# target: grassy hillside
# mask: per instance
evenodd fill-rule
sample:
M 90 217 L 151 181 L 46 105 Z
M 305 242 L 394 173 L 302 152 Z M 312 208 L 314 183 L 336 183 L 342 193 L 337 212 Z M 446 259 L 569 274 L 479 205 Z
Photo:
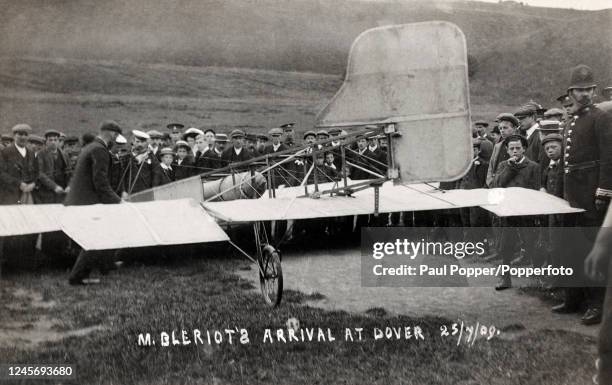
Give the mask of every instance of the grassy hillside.
M 37 0 L 5 1 L 0 19 L 0 56 L 32 56 L 179 64 L 198 66 L 223 66 L 339 74 L 344 71 L 349 47 L 354 38 L 365 29 L 380 25 L 428 20 L 446 20 L 457 24 L 466 34 L 469 53 L 473 58 L 475 72 L 472 81 L 472 94 L 490 102 L 515 104 L 517 99 L 536 98 L 546 102 L 564 88 L 570 67 L 580 62 L 593 65 L 603 85 L 612 81 L 609 65 L 612 40 L 612 19 L 610 11 L 590 12 L 529 7 L 513 7 L 490 3 L 430 1 L 284 0 L 178 0 L 171 3 L 153 0 L 118 1 L 69 0 L 42 2 Z

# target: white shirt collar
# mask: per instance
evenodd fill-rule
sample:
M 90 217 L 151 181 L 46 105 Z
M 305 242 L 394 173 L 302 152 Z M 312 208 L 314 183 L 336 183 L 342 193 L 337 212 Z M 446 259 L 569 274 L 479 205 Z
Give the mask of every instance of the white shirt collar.
M 169 166 L 163 163 L 160 163 L 160 165 L 163 169 L 168 170 L 172 171 L 170 170 L 172 170 L 171 166 Z
M 377 148 L 377 146 L 368 146 L 368 149 L 372 152 L 374 152 Z
M 18 146 L 15 142 L 15 147 L 16 147 L 21 156 L 25 158 L 26 157 L 27 149 L 26 147 L 22 147 Z
M 556 160 L 556 161 L 551 159 L 549 163 L 549 168 L 554 168 L 552 167 L 558 165 L 559 161 L 560 160 Z
M 276 151 L 277 151 L 281 144 L 280 141 L 277 145 L 273 144 L 273 150 Z
M 536 123 L 532 125 L 526 132 L 527 139 L 529 139 L 532 134 L 537 130 L 540 128 L 538 123 Z
M 235 148 L 233 148 L 236 155 L 240 155 L 241 151 L 242 153 L 243 148 L 244 147 L 242 147 L 238 149 L 234 147 Z

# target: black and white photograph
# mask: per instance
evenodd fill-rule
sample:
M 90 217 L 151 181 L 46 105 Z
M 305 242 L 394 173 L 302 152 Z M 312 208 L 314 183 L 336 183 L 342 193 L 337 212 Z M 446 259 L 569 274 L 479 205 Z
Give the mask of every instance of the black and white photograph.
M 570 385 L 612 385 L 612 0 L 0 0 L 0 384 L 223 385 L 227 384 Z

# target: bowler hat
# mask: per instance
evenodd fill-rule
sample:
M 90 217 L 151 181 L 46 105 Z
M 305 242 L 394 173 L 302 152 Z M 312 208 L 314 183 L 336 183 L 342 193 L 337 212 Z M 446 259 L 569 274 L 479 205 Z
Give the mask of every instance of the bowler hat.
M 588 65 L 580 64 L 572 69 L 570 84 L 568 88 L 568 91 L 575 88 L 592 88 L 596 86 L 592 69 Z

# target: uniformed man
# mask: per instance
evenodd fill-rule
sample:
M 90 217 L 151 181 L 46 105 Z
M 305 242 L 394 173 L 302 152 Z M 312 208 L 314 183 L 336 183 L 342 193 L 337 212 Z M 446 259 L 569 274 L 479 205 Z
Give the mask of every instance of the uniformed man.
M 295 144 L 294 137 L 295 133 L 294 129 L 295 123 L 286 123 L 280 126 L 284 133 L 284 144 L 289 148 L 294 146 Z
M 499 165 L 500 163 L 509 158 L 506 146 L 506 138 L 517 133 L 518 131 L 519 120 L 511 113 L 503 113 L 498 115 L 496 119 L 500 132 L 500 140 L 495 144 L 491 158 L 489 162 L 489 168 L 487 172 L 487 186 L 491 187 Z
M 191 149 L 186 141 L 178 140 L 175 145 L 176 156 L 172 167 L 174 171 L 175 180 L 179 180 L 187 178 L 197 173 L 197 170 L 194 170 L 194 160 L 191 154 Z
M 582 64 L 575 67 L 572 71 L 568 95 L 573 104 L 570 117 L 564 131 L 564 197 L 572 206 L 584 209 L 583 213 L 566 215 L 564 225 L 568 227 L 583 227 L 600 226 L 606 209 L 612 196 L 612 116 L 592 105 L 596 85 L 591 67 Z M 582 281 L 586 287 L 589 281 L 582 275 L 583 261 L 593 245 L 589 242 L 575 242 L 568 240 L 565 266 L 574 267 L 574 282 L 568 282 L 563 303 L 554 307 L 553 311 L 563 313 L 579 311 L 582 300 L 586 301 L 588 308 L 581 321 L 585 324 L 595 324 L 601 321 L 601 310 L 603 291 L 598 288 L 576 287 Z
M 122 128 L 115 121 L 104 121 L 100 127 L 99 134 L 91 144 L 84 148 L 76 167 L 64 204 L 68 206 L 71 205 L 112 204 L 121 203 L 121 198 L 113 191 L 108 178 L 108 173 L 111 161 L 111 157 L 108 146 L 117 139 L 122 139 Z M 98 267 L 104 271 L 109 270 L 110 260 L 109 251 L 81 251 L 70 274 L 69 285 L 82 285 L 87 284 L 86 279 L 94 267 Z
M 240 162 L 252 159 L 252 154 L 246 149 L 244 145 L 245 134 L 242 130 L 236 129 L 230 133 L 230 137 L 233 145 L 229 147 L 222 153 L 221 158 L 224 165 Z M 235 170 L 236 171 L 243 171 L 249 168 L 247 167 L 242 167 Z
M 172 144 L 173 145 L 175 145 L 177 141 L 181 140 L 182 132 L 185 126 L 183 124 L 177 123 L 171 123 L 166 126 L 170 131 L 170 136 Z
M 126 166 L 122 180 L 122 184 L 121 189 L 124 195 L 128 195 L 152 188 L 153 170 L 158 161 L 156 157 L 148 150 L 148 143 L 150 138 L 148 134 L 139 130 L 132 130 L 132 152 L 129 161 Z

